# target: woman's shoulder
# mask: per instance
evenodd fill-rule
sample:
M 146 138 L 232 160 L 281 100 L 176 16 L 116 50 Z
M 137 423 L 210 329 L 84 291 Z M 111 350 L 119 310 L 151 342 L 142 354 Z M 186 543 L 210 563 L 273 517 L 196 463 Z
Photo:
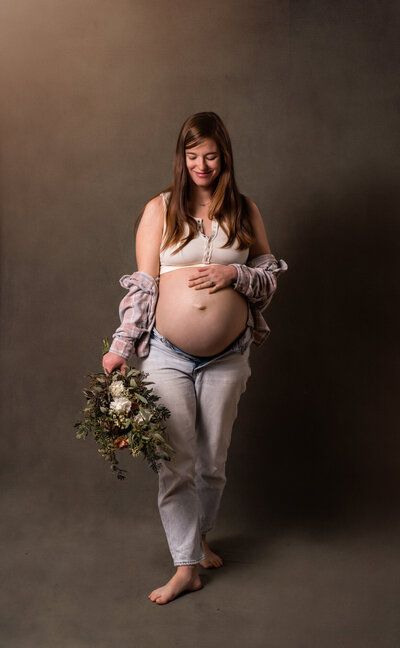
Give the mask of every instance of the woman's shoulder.
M 156 194 L 158 195 L 154 196 L 147 201 L 143 209 L 141 217 L 141 223 L 145 225 L 150 225 L 151 223 L 154 228 L 163 227 L 163 222 L 165 210 L 164 203 L 164 199 L 161 194 Z
M 157 196 L 161 196 L 163 200 L 164 200 L 168 201 L 171 195 L 171 190 L 167 190 L 162 192 Z
M 245 204 L 248 216 L 251 221 L 257 221 L 260 219 L 262 219 L 260 211 L 258 205 L 250 197 L 243 194 L 241 194 L 243 200 Z
M 263 218 L 259 208 L 255 201 L 242 194 L 243 198 L 246 200 L 248 217 L 252 227 L 255 239 L 251 247 L 249 258 L 262 254 L 270 253 L 270 249 L 265 227 Z
M 144 209 L 148 211 L 152 211 L 157 210 L 161 207 L 163 206 L 165 198 L 163 193 L 161 193 L 154 196 L 147 201 Z
M 240 194 L 246 205 L 251 209 L 258 209 L 257 205 L 256 204 L 250 197 L 244 194 Z
M 171 191 L 163 191 L 149 199 L 145 206 L 145 210 L 152 213 L 157 212 L 161 212 L 164 214 L 168 205 L 171 194 Z

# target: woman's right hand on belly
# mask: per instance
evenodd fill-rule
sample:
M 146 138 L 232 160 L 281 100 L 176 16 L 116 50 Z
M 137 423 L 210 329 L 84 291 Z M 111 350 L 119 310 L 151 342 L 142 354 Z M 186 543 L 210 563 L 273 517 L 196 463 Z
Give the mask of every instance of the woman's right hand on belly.
M 126 372 L 127 363 L 124 358 L 118 355 L 111 352 L 107 352 L 103 357 L 102 363 L 103 367 L 105 373 L 110 373 L 118 368 L 124 375 Z

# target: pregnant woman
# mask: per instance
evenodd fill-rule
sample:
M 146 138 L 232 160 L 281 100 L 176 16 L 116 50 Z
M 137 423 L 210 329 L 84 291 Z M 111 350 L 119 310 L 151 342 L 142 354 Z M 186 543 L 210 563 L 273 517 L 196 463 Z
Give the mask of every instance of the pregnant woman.
M 121 277 L 120 284 L 129 290 L 119 306 L 121 325 L 114 334 L 110 351 L 103 358 L 103 369 L 110 372 L 119 367 L 124 372 L 130 353 L 135 352 L 135 366 L 150 375 L 154 391 L 172 413 L 167 422 L 168 440 L 175 450 L 174 462 L 162 461 L 159 476 L 158 507 L 176 572 L 166 584 L 152 591 L 148 597 L 158 604 L 165 604 L 184 591 L 195 591 L 202 587 L 198 567 L 217 568 L 223 564 L 222 558 L 212 551 L 206 541 L 206 535 L 214 526 L 226 480 L 225 466 L 239 400 L 250 375 L 249 355 L 251 343 L 261 344 L 270 331 L 261 313 L 269 303 L 276 289 L 278 276 L 288 265 L 271 254 L 261 215 L 255 203 L 239 193 L 235 180 L 231 143 L 227 130 L 220 118 L 212 111 L 189 116 L 181 128 L 175 152 L 173 182 L 167 190 L 149 200 L 142 213 L 136 239 L 137 273 Z

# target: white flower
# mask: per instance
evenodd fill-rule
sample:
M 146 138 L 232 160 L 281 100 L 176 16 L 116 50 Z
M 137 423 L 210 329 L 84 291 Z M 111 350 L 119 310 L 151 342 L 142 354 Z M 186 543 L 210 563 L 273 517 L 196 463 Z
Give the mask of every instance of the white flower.
M 140 423 L 144 421 L 145 420 L 143 416 L 142 412 L 139 411 L 135 416 L 134 418 L 134 422 L 136 423 Z
M 123 381 L 119 380 L 112 382 L 109 388 L 109 390 L 111 394 L 114 398 L 120 396 L 124 391 L 124 385 Z
M 117 413 L 125 413 L 125 414 L 129 413 L 129 412 L 131 408 L 131 402 L 128 398 L 124 397 L 118 397 L 120 398 L 115 398 L 110 404 L 110 410 L 114 411 Z

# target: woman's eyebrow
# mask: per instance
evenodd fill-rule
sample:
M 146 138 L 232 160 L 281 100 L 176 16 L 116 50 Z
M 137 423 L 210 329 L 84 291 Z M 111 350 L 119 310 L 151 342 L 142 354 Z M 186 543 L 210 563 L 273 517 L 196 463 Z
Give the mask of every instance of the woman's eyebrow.
M 204 155 L 215 155 L 219 152 L 215 151 L 212 151 L 214 152 L 209 152 Z M 186 154 L 196 155 L 196 153 L 192 151 L 188 150 L 187 149 Z

